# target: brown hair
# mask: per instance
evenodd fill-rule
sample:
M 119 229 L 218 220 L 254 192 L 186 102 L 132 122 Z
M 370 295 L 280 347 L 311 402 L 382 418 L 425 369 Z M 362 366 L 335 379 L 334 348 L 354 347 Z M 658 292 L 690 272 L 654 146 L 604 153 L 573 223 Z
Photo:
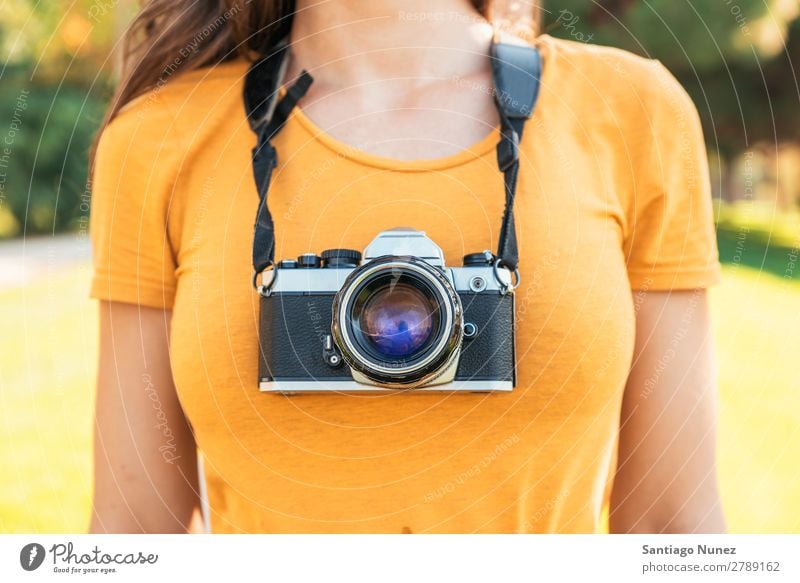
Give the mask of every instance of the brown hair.
M 289 33 L 295 7 L 295 0 L 194 0 L 190 2 L 177 2 L 173 0 L 147 0 L 122 39 L 122 65 L 121 78 L 101 128 L 106 126 L 117 114 L 123 106 L 135 98 L 162 85 L 177 74 L 239 58 L 253 59 L 257 55 L 264 52 Z M 504 24 L 512 21 L 516 24 L 527 25 L 532 32 L 538 24 L 538 10 L 536 3 L 522 2 L 527 7 L 528 15 L 512 15 Z M 507 0 L 471 0 L 475 9 L 488 19 L 492 19 L 496 12 L 500 13 Z

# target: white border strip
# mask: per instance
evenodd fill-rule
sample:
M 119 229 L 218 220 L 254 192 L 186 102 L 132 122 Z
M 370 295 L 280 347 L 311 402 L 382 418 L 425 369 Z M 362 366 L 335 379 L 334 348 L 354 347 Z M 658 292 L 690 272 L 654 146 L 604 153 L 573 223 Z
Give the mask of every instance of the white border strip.
M 287 394 L 308 393 L 325 393 L 348 392 L 366 393 L 409 392 L 494 392 L 501 391 L 505 392 L 513 390 L 513 383 L 509 381 L 457 381 L 450 383 L 425 387 L 404 389 L 388 388 L 362 384 L 352 380 L 340 381 L 284 381 L 260 382 L 259 387 L 262 392 Z

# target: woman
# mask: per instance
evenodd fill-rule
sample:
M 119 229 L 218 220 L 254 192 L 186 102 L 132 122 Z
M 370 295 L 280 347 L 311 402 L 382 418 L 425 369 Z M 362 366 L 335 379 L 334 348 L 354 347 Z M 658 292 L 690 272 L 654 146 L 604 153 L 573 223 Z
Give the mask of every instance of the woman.
M 417 0 L 367 2 L 196 2 L 188 5 L 151 0 L 132 33 L 144 38 L 112 107 L 95 159 L 92 228 L 96 263 L 92 294 L 101 301 L 101 348 L 97 403 L 95 499 L 92 532 L 183 532 L 199 530 L 199 506 L 213 532 L 595 532 L 604 530 L 606 510 L 611 532 L 718 532 L 724 529 L 715 476 L 715 386 L 705 289 L 718 278 L 705 154 L 696 111 L 685 93 L 660 64 L 619 51 L 539 36 L 533 40 L 544 60 L 540 96 L 523 138 L 515 214 L 519 241 L 521 285 L 516 292 L 518 386 L 509 393 L 278 396 L 259 392 L 255 382 L 258 365 L 258 297 L 250 285 L 252 226 L 258 205 L 249 152 L 256 142 L 245 117 L 241 88 L 251 60 L 288 33 L 291 50 L 287 81 L 308 69 L 315 81 L 273 143 L 280 156 L 269 193 L 278 259 L 334 247 L 361 249 L 380 231 L 405 224 L 427 232 L 454 265 L 464 253 L 493 247 L 505 202 L 494 150 L 499 138 L 488 51 L 493 32 L 487 2 L 447 0 L 431 5 Z M 205 468 L 198 478 L 196 450 Z

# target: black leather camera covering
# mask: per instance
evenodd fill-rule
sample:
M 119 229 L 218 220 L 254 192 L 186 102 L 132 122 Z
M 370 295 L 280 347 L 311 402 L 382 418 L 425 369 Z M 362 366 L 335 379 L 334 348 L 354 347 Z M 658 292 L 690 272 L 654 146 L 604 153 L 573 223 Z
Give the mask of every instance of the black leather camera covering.
M 260 321 L 261 350 L 259 372 L 259 381 L 317 380 L 324 383 L 325 379 L 342 380 L 351 378 L 350 368 L 346 364 L 332 369 L 323 358 L 324 338 L 331 333 L 333 294 L 307 294 L 277 293 L 261 298 Z M 456 380 L 488 381 L 492 380 L 515 381 L 514 326 L 513 295 L 503 295 L 492 293 L 460 293 L 466 321 L 477 325 L 477 335 L 464 340 Z
M 514 294 L 504 295 L 496 293 L 459 293 L 465 313 L 465 323 L 474 323 L 477 327 L 477 335 L 473 338 L 464 340 L 459 364 L 456 375 L 456 380 L 492 380 L 515 381 L 514 320 Z

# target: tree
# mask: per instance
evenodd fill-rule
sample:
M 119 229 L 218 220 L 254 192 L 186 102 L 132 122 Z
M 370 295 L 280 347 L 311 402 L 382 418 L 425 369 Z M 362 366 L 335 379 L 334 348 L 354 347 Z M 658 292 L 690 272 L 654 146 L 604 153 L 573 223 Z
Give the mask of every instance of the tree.
M 556 7 L 546 11 L 545 31 L 555 36 L 620 47 L 662 61 L 682 83 L 693 98 L 701 115 L 709 146 L 727 159 L 760 141 L 800 140 L 800 128 L 796 114 L 799 99 L 798 82 L 792 65 L 800 54 L 800 28 L 798 24 L 798 1 L 768 2 L 764 0 L 721 0 L 714 2 L 691 0 L 560 0 Z
M 109 75 L 112 63 L 108 57 L 113 39 L 112 21 L 117 0 L 78 0 L 65 9 L 61 3 L 36 2 L 32 0 L 8 0 L 0 5 L 0 159 L 0 238 L 21 233 L 44 233 L 84 227 L 88 217 L 87 156 L 110 90 Z

